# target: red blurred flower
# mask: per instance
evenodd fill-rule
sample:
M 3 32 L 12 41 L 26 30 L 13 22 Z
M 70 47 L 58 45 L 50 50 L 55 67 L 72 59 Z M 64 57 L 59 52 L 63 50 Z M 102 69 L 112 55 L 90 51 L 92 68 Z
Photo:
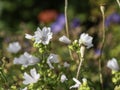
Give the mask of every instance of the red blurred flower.
M 38 14 L 38 18 L 39 22 L 48 23 L 56 19 L 57 15 L 57 12 L 54 10 L 47 10 L 43 11 Z

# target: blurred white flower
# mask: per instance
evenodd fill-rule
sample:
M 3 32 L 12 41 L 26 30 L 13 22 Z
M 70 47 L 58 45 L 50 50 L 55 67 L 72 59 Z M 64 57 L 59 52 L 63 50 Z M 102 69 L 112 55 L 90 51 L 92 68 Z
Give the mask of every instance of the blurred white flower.
M 23 82 L 23 84 L 27 85 L 28 84 L 35 83 L 39 80 L 40 76 L 40 74 L 37 74 L 36 69 L 34 68 L 30 70 L 30 74 L 32 75 L 28 75 L 25 71 L 23 78 L 25 79 Z
M 35 41 L 35 43 L 40 43 L 45 44 L 43 45 L 49 44 L 50 39 L 52 39 L 52 37 L 53 33 L 52 33 L 50 28 L 48 27 L 49 28 L 45 27 L 41 30 L 38 26 L 37 31 L 36 30 L 33 36 L 28 34 L 25 35 L 25 38 L 30 39 L 34 39 Z
M 94 45 L 92 43 L 93 37 L 92 37 L 85 33 L 82 33 L 79 40 L 79 44 L 82 45 L 86 46 L 88 48 L 92 47 Z
M 64 62 L 64 67 L 67 67 L 65 68 L 70 67 L 70 64 L 66 62 Z
M 25 67 L 30 66 L 28 65 L 33 65 L 39 62 L 39 59 L 37 57 L 33 56 L 26 52 L 18 58 L 15 58 L 13 63 L 16 64 L 20 64 L 24 66 Z
M 58 57 L 58 55 L 54 54 L 50 54 L 48 58 L 47 59 L 47 63 L 51 69 L 55 69 L 54 68 L 52 64 L 53 63 L 58 63 L 59 62 Z
M 107 62 L 107 67 L 111 69 L 111 70 L 118 71 L 119 70 L 119 66 L 116 59 L 114 58 L 113 58 Z
M 64 36 L 63 36 L 59 38 L 59 42 L 60 41 L 64 43 L 69 44 L 71 43 L 71 41 L 68 37 Z
M 61 77 L 60 81 L 63 83 L 64 81 L 68 80 L 66 76 L 67 75 L 62 74 Z
M 75 78 L 72 79 L 74 80 L 76 84 L 70 87 L 70 89 L 75 88 L 79 88 L 81 84 L 81 82 Z
M 21 48 L 20 44 L 18 43 L 20 42 L 12 42 L 14 43 L 10 43 L 7 49 L 7 51 L 13 53 L 17 53 Z

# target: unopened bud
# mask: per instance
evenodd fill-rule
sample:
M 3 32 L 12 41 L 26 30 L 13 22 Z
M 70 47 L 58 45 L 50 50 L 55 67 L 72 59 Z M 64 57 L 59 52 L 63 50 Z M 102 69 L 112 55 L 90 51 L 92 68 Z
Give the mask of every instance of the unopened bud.
M 82 58 L 84 57 L 85 51 L 85 46 L 83 44 L 80 49 L 80 53 Z
M 104 15 L 104 9 L 105 11 L 104 5 L 101 5 L 100 8 L 102 14 Z

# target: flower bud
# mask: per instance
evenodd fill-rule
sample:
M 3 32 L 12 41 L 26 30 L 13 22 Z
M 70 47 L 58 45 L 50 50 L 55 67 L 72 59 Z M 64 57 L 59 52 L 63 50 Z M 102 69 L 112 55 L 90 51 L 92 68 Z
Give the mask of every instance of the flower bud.
M 83 44 L 80 49 L 80 53 L 82 58 L 84 57 L 85 51 L 85 46 Z
M 63 36 L 59 38 L 59 42 L 60 41 L 64 43 L 69 44 L 71 43 L 71 41 L 68 37 L 64 36 Z

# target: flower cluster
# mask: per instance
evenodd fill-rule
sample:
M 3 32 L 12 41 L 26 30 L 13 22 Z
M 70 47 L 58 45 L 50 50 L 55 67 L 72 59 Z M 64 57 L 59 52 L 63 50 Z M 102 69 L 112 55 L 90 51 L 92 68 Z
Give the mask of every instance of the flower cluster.
M 112 6 L 112 12 L 109 12 L 109 5 L 105 13 L 105 7 L 102 2 L 100 6 L 101 16 L 96 13 L 96 8 L 92 13 L 88 20 L 86 18 L 86 14 L 76 15 L 74 14 L 74 10 L 73 6 L 70 6 L 70 10 L 67 12 L 68 0 L 65 0 L 65 10 L 64 14 L 59 13 L 55 10 L 46 10 L 38 13 L 38 22 L 43 28 L 37 27 L 33 34 L 25 33 L 23 40 L 23 35 L 18 36 L 10 37 L 12 33 L 6 37 L 2 36 L 6 33 L 0 33 L 1 37 L 0 36 L 0 40 L 4 42 L 11 42 L 6 48 L 6 44 L 1 43 L 1 47 L 0 54 L 0 90 L 58 90 L 73 90 L 71 89 L 80 90 L 97 90 L 97 89 L 101 90 L 105 89 L 106 90 L 112 89 L 116 90 L 120 90 L 120 67 L 119 65 L 120 61 L 115 59 L 119 57 L 119 50 L 120 50 L 119 42 L 120 31 L 117 29 L 120 29 L 120 14 L 116 12 L 114 6 Z M 24 30 L 26 32 L 31 32 L 26 29 L 26 24 L 19 24 Z M 0 20 L 1 25 L 0 26 L 3 30 L 4 22 Z M 32 0 L 27 7 L 31 7 L 34 2 Z M 108 31 L 106 32 L 105 28 L 109 29 L 113 29 L 112 32 Z M 116 57 L 108 60 L 108 62 L 106 58 L 110 57 L 112 56 Z M 10 6 L 7 2 L 3 2 L 5 3 L 0 3 L 3 6 L 7 3 L 7 5 Z M 26 46 L 32 46 L 32 48 L 26 49 L 25 50 Z M 45 23 L 51 27 L 43 27 Z M 24 39 L 32 40 L 31 41 L 23 42 Z M 120 0 L 116 0 L 119 6 L 120 6 Z M 110 45 L 112 41 L 117 41 L 111 45 Z M 68 19 L 67 15 L 70 15 L 70 19 Z M 2 13 L 4 14 L 4 10 L 1 9 Z M 113 37 L 114 33 L 117 38 Z M 27 4 L 26 1 L 22 4 Z M 88 55 L 86 50 L 89 50 Z M 94 2 L 94 0 L 90 0 L 92 1 L 90 3 Z M 16 41 L 18 38 L 20 42 Z M 61 31 L 65 29 L 67 31 Z M 95 36 L 94 40 L 92 36 Z M 56 41 L 54 43 L 50 41 Z M 102 55 L 106 53 L 108 55 Z M 9 80 L 13 78 L 13 81 Z M 11 41 L 15 40 L 15 42 L 12 42 Z M 23 14 L 28 14 L 27 12 Z M 70 20 L 72 22 L 67 22 Z M 104 50 L 105 46 L 107 48 Z M 112 50 L 109 52 L 110 48 Z M 60 55 L 62 57 L 59 57 L 59 53 Z M 52 36 L 55 35 L 55 38 Z M 109 0 L 105 1 L 108 2 Z M 108 80 L 106 79 L 111 78 Z M 30 42 L 33 41 L 33 43 Z M 106 67 L 104 65 L 105 63 Z M 10 0 L 5 0 L 8 1 Z M 111 5 L 110 8 L 111 10 Z M 8 62 L 11 61 L 13 62 Z

